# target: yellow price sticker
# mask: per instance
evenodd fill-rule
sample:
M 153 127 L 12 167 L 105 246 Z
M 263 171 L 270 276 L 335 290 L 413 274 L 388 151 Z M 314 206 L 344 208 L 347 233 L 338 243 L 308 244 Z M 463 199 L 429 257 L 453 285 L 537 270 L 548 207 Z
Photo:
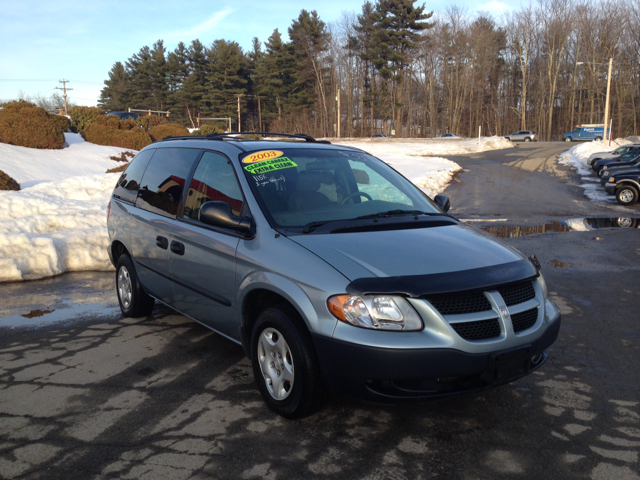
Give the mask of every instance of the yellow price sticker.
M 283 155 L 283 151 L 269 150 L 267 151 L 262 151 L 254 153 L 245 157 L 241 162 L 245 164 L 248 164 L 270 160 L 281 157 Z

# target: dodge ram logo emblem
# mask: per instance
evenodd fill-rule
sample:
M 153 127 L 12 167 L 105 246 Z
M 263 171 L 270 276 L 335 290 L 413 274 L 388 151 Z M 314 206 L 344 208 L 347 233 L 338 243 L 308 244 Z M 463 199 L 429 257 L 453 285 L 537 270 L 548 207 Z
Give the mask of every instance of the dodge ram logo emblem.
M 499 309 L 501 317 L 503 320 L 507 320 L 510 316 L 510 313 L 507 307 L 505 306 L 501 306 Z

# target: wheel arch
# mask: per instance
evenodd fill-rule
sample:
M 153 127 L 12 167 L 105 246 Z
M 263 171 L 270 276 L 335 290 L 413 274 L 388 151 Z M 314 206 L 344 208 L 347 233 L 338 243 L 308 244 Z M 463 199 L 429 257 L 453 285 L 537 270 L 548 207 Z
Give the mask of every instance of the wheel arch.
M 289 280 L 278 275 L 262 273 L 247 277 L 240 286 L 241 310 L 242 319 L 241 330 L 241 340 L 243 348 L 248 357 L 251 358 L 251 351 L 250 347 L 252 331 L 260 312 L 270 307 L 280 305 L 290 308 L 298 314 L 296 320 L 309 332 L 314 331 L 313 326 L 318 324 L 318 316 L 311 300 L 301 288 Z
M 630 179 L 624 179 L 617 182 L 616 181 L 616 186 L 614 190 L 614 192 L 618 191 L 621 188 L 626 186 L 630 186 L 634 187 L 640 194 L 640 183 Z

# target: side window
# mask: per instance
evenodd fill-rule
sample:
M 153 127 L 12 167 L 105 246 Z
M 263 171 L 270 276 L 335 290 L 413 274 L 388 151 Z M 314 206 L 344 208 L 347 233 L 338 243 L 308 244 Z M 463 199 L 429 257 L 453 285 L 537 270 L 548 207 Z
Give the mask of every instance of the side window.
M 205 152 L 201 159 L 190 183 L 185 203 L 184 216 L 193 220 L 199 220 L 199 211 L 202 204 L 209 201 L 221 201 L 229 204 L 233 214 L 240 215 L 243 205 L 242 193 L 232 166 L 227 158 L 214 152 Z
M 181 199 L 185 181 L 193 164 L 200 155 L 202 150 L 183 148 L 158 148 L 150 162 L 142 178 L 139 195 L 136 206 L 157 214 L 168 216 L 175 216 Z
M 156 149 L 149 149 L 137 154 L 133 159 L 127 168 L 122 174 L 118 180 L 113 195 L 117 198 L 134 203 L 137 197 L 140 184 L 143 175 L 151 157 L 152 157 Z

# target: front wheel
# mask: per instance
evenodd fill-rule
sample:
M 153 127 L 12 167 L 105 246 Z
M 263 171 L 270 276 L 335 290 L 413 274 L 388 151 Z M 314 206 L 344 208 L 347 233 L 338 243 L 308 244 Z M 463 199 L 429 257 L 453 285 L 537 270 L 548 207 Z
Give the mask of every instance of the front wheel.
M 634 188 L 630 186 L 623 186 L 618 188 L 615 193 L 617 202 L 622 205 L 631 205 L 635 204 L 638 200 L 638 191 Z
M 301 418 L 315 413 L 320 407 L 324 398 L 324 389 L 317 360 L 310 335 L 297 313 L 288 307 L 271 307 L 261 313 L 253 329 L 251 346 L 253 372 L 257 386 L 265 402 L 273 411 L 286 418 Z
M 145 293 L 137 277 L 137 274 L 131 258 L 127 253 L 120 255 L 116 264 L 116 287 L 119 304 L 123 315 L 127 317 L 131 317 L 135 318 L 148 316 L 152 311 L 154 304 L 154 299 Z
M 565 137 L 564 140 L 566 142 L 572 142 L 572 138 L 570 137 Z

